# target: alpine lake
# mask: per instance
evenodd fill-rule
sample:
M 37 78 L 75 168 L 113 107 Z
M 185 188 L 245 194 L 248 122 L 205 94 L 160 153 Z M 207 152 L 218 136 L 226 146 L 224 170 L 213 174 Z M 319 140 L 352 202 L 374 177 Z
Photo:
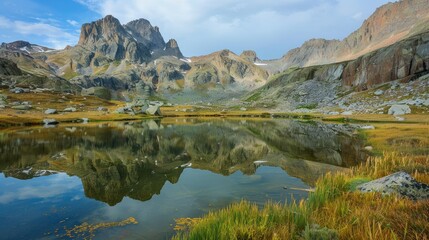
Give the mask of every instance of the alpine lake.
M 280 119 L 213 119 L 166 118 L 159 120 L 59 125 L 55 127 L 41 127 L 11 128 L 0 131 L 0 216 L 1 239 L 167 239 L 174 235 L 175 220 L 181 218 L 200 217 L 212 210 L 216 210 L 243 199 L 262 205 L 268 201 L 284 203 L 305 198 L 319 176 L 329 171 L 341 171 L 362 162 L 366 157 L 364 141 L 356 132 L 356 128 L 349 125 L 318 122 Z

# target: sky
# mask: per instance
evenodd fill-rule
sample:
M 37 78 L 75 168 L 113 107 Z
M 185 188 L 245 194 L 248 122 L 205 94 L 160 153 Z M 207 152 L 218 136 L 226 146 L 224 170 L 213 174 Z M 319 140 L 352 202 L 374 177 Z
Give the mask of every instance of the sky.
M 261 59 L 274 59 L 279 58 L 292 48 L 298 47 L 311 38 L 342 39 L 361 26 L 364 20 L 368 17 L 380 6 L 388 2 L 387 0 L 1 0 L 0 5 L 0 42 L 10 42 L 18 40 L 24 40 L 37 44 L 57 49 L 61 49 L 68 45 L 77 45 L 82 24 L 94 21 L 110 14 L 116 17 L 124 24 L 135 19 L 144 18 L 150 21 L 154 26 L 158 26 L 165 40 L 172 38 L 177 40 L 182 51 L 185 56 L 198 56 L 225 49 L 229 49 L 238 54 L 245 50 L 255 50 Z

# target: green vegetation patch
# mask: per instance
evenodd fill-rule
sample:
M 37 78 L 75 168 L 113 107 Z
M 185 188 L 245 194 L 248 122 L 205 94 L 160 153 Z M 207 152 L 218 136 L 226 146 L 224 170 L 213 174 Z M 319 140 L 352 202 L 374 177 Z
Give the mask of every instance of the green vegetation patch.
M 302 104 L 297 106 L 298 109 L 311 109 L 309 110 L 313 109 L 316 109 L 318 107 L 318 103 L 311 103 L 307 104 Z

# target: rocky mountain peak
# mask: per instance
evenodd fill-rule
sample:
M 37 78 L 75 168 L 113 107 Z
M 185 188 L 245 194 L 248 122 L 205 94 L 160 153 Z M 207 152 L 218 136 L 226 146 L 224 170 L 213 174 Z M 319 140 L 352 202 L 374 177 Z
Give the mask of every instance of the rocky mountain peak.
M 100 53 L 100 59 L 92 61 L 97 64 L 100 62 L 105 62 L 104 58 L 112 60 L 118 60 L 127 59 L 133 62 L 141 63 L 144 62 L 150 58 L 150 53 L 148 47 L 142 43 L 138 42 L 121 24 L 118 19 L 108 14 L 106 17 L 96 21 L 82 25 L 80 37 L 78 44 L 86 49 L 96 53 Z
M 153 27 L 149 21 L 145 19 L 141 18 L 130 22 L 125 25 L 124 26 L 128 33 L 132 35 L 133 38 L 147 46 L 151 51 L 156 50 L 163 49 L 165 45 L 165 42 L 160 32 L 158 27 Z
M 392 3 L 388 3 L 378 8 L 368 19 L 364 21 L 360 28 L 341 41 L 335 40 L 317 39 L 313 39 L 306 42 L 300 47 L 289 51 L 280 61 L 280 71 L 293 66 L 303 67 L 352 60 L 378 49 L 388 46 L 406 38 L 423 32 L 429 30 L 429 7 L 428 0 L 403 0 Z
M 179 48 L 178 45 L 177 41 L 175 39 L 171 39 L 166 43 L 165 47 L 166 49 L 170 49 Z
M 103 18 L 93 22 L 84 24 L 82 25 L 81 30 L 80 38 L 78 44 L 79 45 L 85 45 L 92 44 L 96 42 L 101 39 L 103 39 L 107 41 L 116 39 L 118 35 L 125 35 L 126 33 L 124 29 L 120 23 L 118 19 L 117 19 L 111 15 L 108 15 Z
M 30 47 L 31 45 L 30 43 L 26 41 L 19 40 L 14 42 L 9 43 L 5 43 L 1 44 L 7 45 L 10 48 L 17 48 L 15 49 L 26 47 Z
M 184 57 L 179 48 L 177 41 L 174 39 L 170 39 L 165 45 L 165 47 L 162 54 L 166 56 L 174 56 L 178 58 L 184 58 Z
M 9 43 L 3 43 L 1 44 L 1 48 L 14 51 L 22 52 L 27 54 L 50 51 L 54 49 L 52 49 L 47 47 L 41 46 L 34 44 L 32 44 L 26 41 L 18 40 L 20 41 L 16 41 Z
M 242 57 L 244 59 L 248 60 L 250 62 L 254 62 L 259 61 L 259 57 L 258 59 L 256 52 L 252 50 L 247 50 L 243 51 L 240 55 L 240 57 Z

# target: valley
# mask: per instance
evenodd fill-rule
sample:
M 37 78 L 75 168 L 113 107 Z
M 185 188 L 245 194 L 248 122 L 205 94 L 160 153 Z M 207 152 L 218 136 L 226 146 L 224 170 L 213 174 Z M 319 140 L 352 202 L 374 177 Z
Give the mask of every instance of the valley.
M 60 50 L 21 40 L 0 44 L 0 195 L 0 228 L 7 239 L 331 239 L 429 239 L 429 0 L 402 0 L 380 6 L 356 29 L 343 39 L 310 39 L 277 59 L 263 59 L 253 50 L 234 51 L 222 49 L 199 56 L 188 56 L 180 47 L 183 41 L 163 37 L 171 34 L 143 18 L 124 22 L 110 13 L 81 25 L 76 42 Z M 89 5 L 84 0 L 74 4 Z

